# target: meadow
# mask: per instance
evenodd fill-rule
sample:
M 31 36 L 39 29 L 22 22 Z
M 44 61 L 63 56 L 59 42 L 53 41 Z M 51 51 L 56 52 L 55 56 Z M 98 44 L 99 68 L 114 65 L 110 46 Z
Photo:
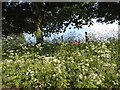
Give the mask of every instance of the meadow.
M 109 41 L 103 42 L 105 41 L 88 42 L 84 43 L 80 43 L 77 45 L 73 45 L 70 43 L 63 43 L 65 42 L 57 43 L 56 44 L 45 42 L 41 47 L 41 44 L 26 43 L 15 39 L 15 37 L 10 37 L 10 36 L 6 38 L 3 38 L 2 51 L 2 82 L 3 88 L 20 88 L 30 90 L 39 89 L 44 90 L 53 88 L 51 89 L 53 90 L 59 88 L 59 89 L 63 89 L 84 88 L 115 88 L 120 89 L 120 67 L 119 69 L 120 62 L 118 56 L 118 42 L 117 40 Z

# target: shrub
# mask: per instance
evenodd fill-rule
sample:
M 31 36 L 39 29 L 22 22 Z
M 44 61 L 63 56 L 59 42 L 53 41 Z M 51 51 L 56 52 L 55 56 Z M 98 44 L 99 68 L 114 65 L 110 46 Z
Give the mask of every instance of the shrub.
M 59 88 L 119 88 L 120 85 L 119 80 L 119 74 L 118 69 L 119 71 L 118 63 L 116 43 L 106 42 L 97 42 L 81 43 L 77 45 L 72 45 L 68 43 L 53 44 L 45 43 L 42 47 L 40 44 L 34 45 L 36 44 L 28 44 L 28 45 L 24 43 L 20 44 L 19 42 L 11 43 L 11 39 L 4 39 L 3 42 L 3 52 L 2 71 L 3 87 L 7 86 L 10 87 L 19 87 L 29 89 L 33 89 L 38 88 L 43 89 L 54 88 L 52 89 Z M 14 44 L 17 43 L 19 44 Z

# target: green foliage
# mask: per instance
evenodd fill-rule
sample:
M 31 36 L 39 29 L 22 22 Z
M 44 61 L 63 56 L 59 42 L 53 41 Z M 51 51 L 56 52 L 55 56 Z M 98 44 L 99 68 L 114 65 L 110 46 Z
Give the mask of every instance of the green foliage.
M 53 90 L 57 88 L 109 88 L 119 88 L 120 84 L 119 79 L 120 81 L 119 72 L 120 74 L 119 69 L 118 65 L 119 65 L 117 56 L 117 52 L 118 48 L 116 47 L 117 43 L 107 42 L 97 42 L 81 43 L 77 45 L 72 45 L 69 43 L 65 43 L 55 44 L 45 43 L 41 46 L 40 44 L 34 45 L 36 44 L 28 44 L 17 42 L 17 40 L 13 43 L 12 44 L 13 40 L 10 36 L 9 39 L 3 39 L 3 50 L 2 71 L 3 87 L 7 86 L 12 88 L 14 87 L 18 87 L 26 89 L 47 89 L 52 88 Z
M 82 25 L 87 25 L 89 26 L 93 24 L 92 18 L 93 19 L 97 19 L 98 22 L 112 23 L 116 21 L 116 20 L 120 20 L 119 14 L 120 16 L 120 9 L 119 11 L 120 6 L 120 2 L 98 2 L 96 5 L 96 2 L 53 2 L 55 3 L 51 2 L 26 2 L 18 4 L 18 2 L 13 2 L 9 3 L 7 2 L 3 2 L 2 5 L 2 21 L 3 31 L 2 33 L 7 36 L 8 35 L 12 34 L 10 33 L 18 34 L 22 32 L 32 33 L 36 31 L 37 31 L 37 24 L 40 23 L 41 25 L 40 27 L 43 32 L 45 36 L 49 36 L 49 34 L 57 32 L 58 33 L 62 31 L 60 30 L 64 30 L 65 31 L 67 27 L 71 24 L 76 28 L 82 28 Z

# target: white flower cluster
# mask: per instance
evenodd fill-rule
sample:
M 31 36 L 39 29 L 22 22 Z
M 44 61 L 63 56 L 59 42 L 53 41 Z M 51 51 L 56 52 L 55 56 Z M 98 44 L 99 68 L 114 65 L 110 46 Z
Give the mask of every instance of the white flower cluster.
M 96 79 L 98 76 L 99 75 L 95 73 L 91 73 L 89 76 L 94 79 Z
M 111 55 L 109 54 L 101 54 L 101 57 L 104 57 L 110 59 L 111 57 Z

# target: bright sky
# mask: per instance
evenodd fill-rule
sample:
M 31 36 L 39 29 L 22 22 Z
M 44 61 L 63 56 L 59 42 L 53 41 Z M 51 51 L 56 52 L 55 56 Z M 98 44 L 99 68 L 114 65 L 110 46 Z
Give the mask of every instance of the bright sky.
M 104 38 L 108 37 L 106 38 L 111 37 L 117 37 L 118 30 L 118 26 L 117 21 L 112 24 L 104 24 L 106 23 L 102 24 L 95 21 L 97 20 L 93 20 L 94 22 L 93 26 L 88 27 L 87 25 L 84 25 L 83 28 L 78 30 L 79 29 L 74 29 L 73 26 L 70 30 L 68 27 L 65 33 L 58 34 L 60 35 L 54 34 L 50 37 L 48 38 L 44 38 L 51 41 L 52 40 L 55 38 L 59 37 L 59 36 L 63 35 L 64 39 L 65 38 L 72 36 L 76 36 L 75 37 L 77 40 L 83 38 L 84 38 L 86 30 L 88 33 L 94 34 L 94 37 L 97 38 Z M 36 42 L 36 38 L 34 37 L 30 37 L 33 36 L 29 34 L 25 34 L 25 37 L 28 42 L 29 40 L 33 42 Z

